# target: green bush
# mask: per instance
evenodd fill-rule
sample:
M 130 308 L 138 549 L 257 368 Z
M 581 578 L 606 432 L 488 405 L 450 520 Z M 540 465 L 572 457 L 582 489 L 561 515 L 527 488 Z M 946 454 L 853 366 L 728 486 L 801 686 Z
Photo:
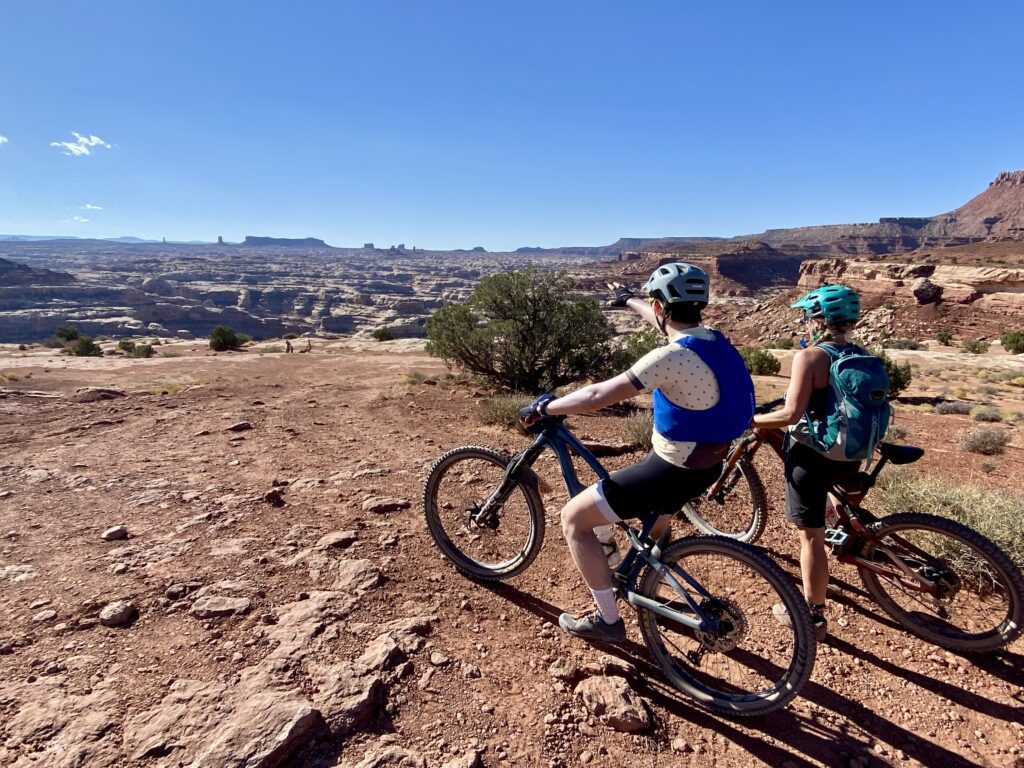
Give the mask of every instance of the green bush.
M 971 409 L 970 414 L 973 420 L 984 422 L 1000 422 L 1004 419 L 1001 413 L 996 407 L 980 405 Z
M 78 339 L 80 335 L 78 330 L 73 324 L 65 323 L 57 328 L 54 333 L 54 337 L 62 342 L 72 342 Z
M 87 336 L 79 336 L 72 342 L 66 348 L 71 355 L 83 357 L 92 356 L 102 356 L 103 352 L 99 345 L 95 344 L 92 338 Z
M 117 345 L 117 349 L 122 351 L 127 354 L 131 354 L 135 350 L 136 346 L 135 342 L 128 340 L 120 340 Z
M 653 412 L 645 409 L 633 412 L 625 418 L 622 431 L 622 435 L 624 442 L 650 452 L 652 445 L 653 421 Z
M 960 485 L 938 477 L 918 474 L 910 471 L 883 472 L 876 490 L 882 506 L 887 513 L 910 511 L 923 512 L 953 519 L 983 534 L 1004 550 L 1018 566 L 1024 567 L 1024 494 L 1002 489 L 985 489 L 968 485 Z M 973 570 L 970 562 L 958 562 L 957 567 Z M 958 553 L 932 552 L 938 556 L 954 555 Z
M 940 345 L 945 346 L 951 346 L 953 339 L 953 334 L 945 330 L 941 330 L 936 333 L 936 339 Z
M 631 364 L 646 354 L 652 351 L 659 346 L 659 342 L 665 337 L 660 332 L 653 328 L 646 328 L 640 331 L 632 333 L 628 336 L 624 345 L 624 350 L 629 359 Z
M 389 341 L 394 339 L 394 335 L 390 328 L 385 325 L 374 330 L 371 334 L 372 338 L 378 341 Z
M 510 428 L 516 428 L 519 424 L 519 418 L 518 413 L 521 408 L 532 402 L 533 398 L 528 395 L 520 394 L 510 394 L 508 395 L 499 395 L 483 400 L 479 404 L 479 420 L 486 425 L 495 425 Z
M 969 402 L 957 401 L 945 401 L 935 404 L 934 409 L 935 413 L 942 415 L 966 415 L 970 413 L 972 408 Z
M 988 456 L 1002 454 L 1009 439 L 1009 433 L 1006 429 L 989 427 L 981 427 L 967 432 L 961 437 L 960 448 L 966 452 L 982 454 Z
M 482 279 L 466 303 L 448 303 L 426 321 L 428 353 L 460 366 L 493 384 L 513 391 L 535 393 L 585 379 L 602 377 L 611 372 L 618 359 L 610 328 L 597 302 L 570 294 L 572 282 L 564 272 L 550 273 L 532 269 L 494 274 Z
M 235 331 L 228 327 L 224 326 L 217 326 L 211 332 L 209 346 L 215 351 L 224 351 L 237 349 L 242 345 L 243 341 Z
M 795 346 L 795 340 L 791 337 L 779 337 L 767 345 L 767 347 L 776 349 L 785 350 L 793 349 Z
M 915 340 L 906 338 L 898 338 L 886 341 L 884 347 L 888 349 L 907 350 L 915 351 L 924 349 L 925 345 Z
M 913 376 L 912 366 L 908 363 L 900 364 L 891 358 L 882 350 L 870 350 L 880 358 L 882 362 L 889 380 L 889 397 L 893 398 L 897 397 L 910 386 Z
M 1012 354 L 1017 354 L 1024 353 L 1024 330 L 1008 331 L 1002 335 L 1000 340 L 1003 347 L 1006 351 Z
M 781 369 L 781 363 L 772 355 L 763 348 L 752 346 L 747 346 L 740 349 L 740 353 L 748 369 L 752 375 L 773 375 L 778 374 Z
M 964 353 L 975 354 L 985 354 L 988 350 L 990 346 L 989 342 L 982 339 L 975 339 L 973 340 L 965 340 L 962 344 L 962 350 Z
M 131 352 L 131 356 L 134 358 L 142 358 L 146 359 L 151 358 L 154 354 L 154 350 L 152 346 L 148 344 L 140 344 L 135 346 Z

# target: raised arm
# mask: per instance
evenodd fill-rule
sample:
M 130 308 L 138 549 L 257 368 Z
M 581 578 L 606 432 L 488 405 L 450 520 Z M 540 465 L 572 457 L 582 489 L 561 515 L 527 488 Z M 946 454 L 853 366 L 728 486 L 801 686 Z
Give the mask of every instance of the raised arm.
M 547 405 L 546 412 L 551 416 L 582 414 L 598 410 L 608 405 L 633 397 L 640 391 L 634 382 L 626 372 L 607 380 L 586 386 L 569 394 L 551 401 Z

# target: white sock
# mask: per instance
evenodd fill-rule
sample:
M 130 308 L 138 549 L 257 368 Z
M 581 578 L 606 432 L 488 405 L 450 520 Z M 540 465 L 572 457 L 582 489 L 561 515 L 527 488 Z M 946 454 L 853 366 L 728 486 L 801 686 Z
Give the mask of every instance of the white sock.
M 590 590 L 597 606 L 600 617 L 606 624 L 614 624 L 620 619 L 615 594 L 613 589 L 609 588 L 604 590 Z

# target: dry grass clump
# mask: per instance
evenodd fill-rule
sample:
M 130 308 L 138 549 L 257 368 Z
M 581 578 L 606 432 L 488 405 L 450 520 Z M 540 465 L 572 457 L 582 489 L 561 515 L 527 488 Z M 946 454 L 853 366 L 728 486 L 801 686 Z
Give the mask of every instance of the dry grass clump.
M 1006 429 L 990 427 L 981 427 L 967 432 L 960 438 L 960 448 L 964 451 L 988 456 L 1002 454 L 1009 439 L 1009 433 Z
M 3 373 L 5 372 L 0 372 L 0 382 L 10 381 L 15 382 L 19 380 L 19 375 L 15 373 L 11 372 Z
M 1001 411 L 997 408 L 990 406 L 980 405 L 971 409 L 970 414 L 973 420 L 983 422 L 1001 422 L 1003 418 Z
M 495 425 L 510 428 L 517 428 L 519 423 L 518 411 L 534 400 L 530 396 L 521 394 L 507 394 L 505 395 L 497 395 L 481 401 L 479 405 L 479 420 L 486 425 Z
M 938 515 L 958 521 L 987 537 L 1007 553 L 1018 566 L 1024 567 L 1024 494 L 1004 489 L 983 489 L 975 486 L 958 484 L 933 476 L 927 476 L 908 471 L 885 473 L 880 479 L 876 492 L 887 513 L 914 511 Z M 931 552 L 940 556 L 955 556 L 953 552 Z M 971 566 L 961 562 L 959 566 Z
M 948 415 L 952 414 L 959 415 L 966 415 L 970 413 L 972 407 L 969 403 L 961 401 L 947 401 L 938 403 L 934 407 L 934 412 L 940 415 Z
M 637 410 L 626 417 L 623 424 L 622 435 L 624 442 L 637 446 L 646 451 L 652 450 L 653 415 L 651 410 Z
M 427 378 L 425 373 L 417 371 L 413 371 L 402 375 L 402 380 L 404 384 L 419 384 Z

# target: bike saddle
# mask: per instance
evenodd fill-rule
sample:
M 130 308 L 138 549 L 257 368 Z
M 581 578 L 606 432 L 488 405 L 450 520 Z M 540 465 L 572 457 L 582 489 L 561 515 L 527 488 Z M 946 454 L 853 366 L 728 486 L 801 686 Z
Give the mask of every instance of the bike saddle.
M 921 458 L 924 453 L 924 449 L 913 446 L 898 445 L 889 443 L 882 443 L 879 450 L 882 457 L 895 465 L 911 464 Z

